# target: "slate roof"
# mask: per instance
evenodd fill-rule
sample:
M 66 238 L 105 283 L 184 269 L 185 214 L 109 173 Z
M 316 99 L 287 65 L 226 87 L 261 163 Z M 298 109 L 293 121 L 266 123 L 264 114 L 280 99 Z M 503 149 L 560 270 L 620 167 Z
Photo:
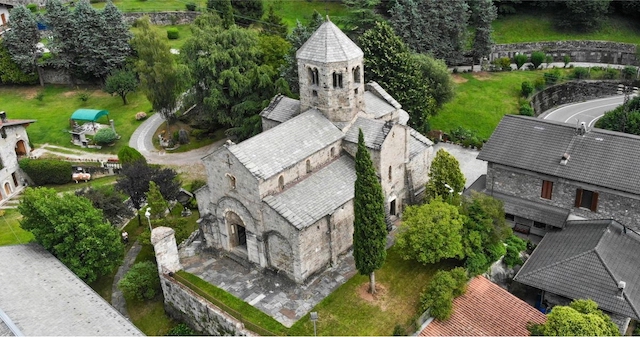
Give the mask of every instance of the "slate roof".
M 300 112 L 300 101 L 287 97 L 283 95 L 278 95 L 273 98 L 268 107 L 267 107 L 259 114 L 263 117 L 272 120 L 280 122 L 284 122 L 299 114 Z
M 542 323 L 546 322 L 546 316 L 537 310 L 492 282 L 481 276 L 477 276 L 470 281 L 465 294 L 453 300 L 453 315 L 446 321 L 434 320 L 430 323 L 420 332 L 419 336 L 529 336 L 529 331 L 525 328 L 528 322 Z
M 362 129 L 366 147 L 376 150 L 380 150 L 383 143 L 390 131 L 393 125 L 391 123 L 381 120 L 374 120 L 359 116 L 347 132 L 344 139 L 345 141 L 357 144 L 358 142 L 359 129 Z
M 629 231 L 625 234 L 622 226 L 614 220 L 577 220 L 567 221 L 566 228 L 561 231 L 547 233 L 513 280 L 559 295 L 573 299 L 593 299 L 601 309 L 635 319 L 639 319 L 640 299 L 640 266 L 640 241 L 637 234 Z M 625 281 L 624 297 L 618 297 L 618 281 Z
M 363 57 L 363 51 L 334 24 L 331 21 L 327 20 L 318 28 L 296 53 L 296 58 L 306 60 L 323 63 L 338 62 L 355 59 L 359 57 Z
M 395 111 L 396 109 L 386 101 L 377 96 L 369 91 L 365 91 L 364 96 L 365 110 L 368 114 L 372 114 L 376 118 L 380 118 Z
M 594 185 L 640 195 L 640 137 L 632 135 L 593 128 L 583 136 L 577 135 L 574 125 L 522 116 L 506 115 L 502 120 L 478 156 L 478 159 Z M 560 160 L 564 153 L 568 153 L 570 157 L 566 165 L 561 165 Z
M 0 247 L 0 284 L 3 288 L 0 292 L 0 305 L 2 310 L 22 333 L 26 336 L 83 336 L 110 335 L 114 336 L 143 335 L 135 326 L 81 280 L 52 255 L 36 243 Z
M 14 126 L 19 125 L 30 124 L 36 122 L 36 120 L 8 120 L 4 122 L 0 122 L 0 128 L 3 127 Z
M 410 159 L 423 152 L 429 148 L 433 146 L 433 142 L 421 134 L 417 131 L 409 127 L 410 138 L 409 139 L 409 157 Z
M 496 192 L 492 192 L 492 196 L 503 201 L 505 213 L 516 214 L 521 215 L 526 214 L 526 218 L 560 228 L 563 228 L 570 212 L 570 210 L 557 207 L 512 196 Z M 490 194 L 489 190 L 484 192 Z
M 256 177 L 266 179 L 305 159 L 316 152 L 339 140 L 345 135 L 335 126 L 318 110 L 311 109 L 281 124 L 242 142 L 228 147 L 229 151 Z
M 343 156 L 335 161 L 279 194 L 265 197 L 264 202 L 280 214 L 299 230 L 311 225 L 323 217 L 331 213 L 337 208 L 354 197 L 354 185 L 356 177 L 354 160 L 347 156 Z

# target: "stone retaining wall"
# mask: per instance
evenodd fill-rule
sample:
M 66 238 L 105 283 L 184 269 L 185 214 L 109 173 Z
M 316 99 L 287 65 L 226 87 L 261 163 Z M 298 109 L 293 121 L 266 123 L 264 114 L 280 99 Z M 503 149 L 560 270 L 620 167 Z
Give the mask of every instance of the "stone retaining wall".
M 190 289 L 166 274 L 160 275 L 164 298 L 165 309 L 170 316 L 176 319 L 187 323 L 190 327 L 207 335 L 226 336 L 224 335 L 239 336 L 256 336 L 256 334 L 244 328 L 242 323 L 205 299 Z
M 618 91 L 618 86 L 621 82 L 615 81 L 579 80 L 577 81 L 572 81 L 552 86 L 545 89 L 535 94 L 531 100 L 531 104 L 534 110 L 536 116 L 559 105 L 578 102 L 615 95 Z
M 508 57 L 512 59 L 517 54 L 525 54 L 530 56 L 533 51 L 543 51 L 553 56 L 555 62 L 562 62 L 565 55 L 570 55 L 572 62 L 583 62 L 612 64 L 631 65 L 640 65 L 637 55 L 637 46 L 634 44 L 603 41 L 595 41 L 584 40 L 580 41 L 529 42 L 527 43 L 502 44 L 497 44 L 493 46 L 490 56 L 490 60 L 494 60 L 502 57 Z
M 165 12 L 127 12 L 123 13 L 124 20 L 130 24 L 134 22 L 137 19 L 143 16 L 147 16 L 150 18 L 150 22 L 155 25 L 191 24 L 200 13 L 201 12 L 191 11 L 169 11 Z

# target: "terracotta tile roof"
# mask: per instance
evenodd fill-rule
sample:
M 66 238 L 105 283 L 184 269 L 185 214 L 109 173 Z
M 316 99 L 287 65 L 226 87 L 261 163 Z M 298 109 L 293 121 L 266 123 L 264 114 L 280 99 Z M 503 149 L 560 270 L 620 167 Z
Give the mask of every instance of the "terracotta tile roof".
M 420 336 L 528 336 L 530 332 L 525 328 L 528 322 L 542 323 L 546 321 L 546 316 L 539 311 L 482 276 L 478 276 L 469 283 L 466 293 L 453 301 L 453 313 L 449 320 L 443 322 L 435 319 L 424 329 L 420 332 Z

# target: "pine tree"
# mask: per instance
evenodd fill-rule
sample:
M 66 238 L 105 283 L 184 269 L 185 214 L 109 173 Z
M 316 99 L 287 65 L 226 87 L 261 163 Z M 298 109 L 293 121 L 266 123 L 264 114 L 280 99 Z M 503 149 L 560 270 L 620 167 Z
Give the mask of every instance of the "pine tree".
M 49 60 L 58 68 L 69 69 L 72 67 L 76 52 L 74 33 L 73 21 L 68 7 L 63 5 L 60 0 L 47 0 L 46 5 L 45 21 L 48 28 L 51 33 L 50 40 L 47 46 L 54 57 Z
M 158 185 L 153 181 L 149 181 L 149 189 L 146 195 L 148 204 L 152 218 L 156 219 L 160 218 L 164 215 L 166 210 L 168 209 L 168 205 L 166 201 L 163 197 L 160 191 Z
M 247 26 L 261 19 L 264 13 L 262 0 L 243 0 L 239 1 L 232 1 L 231 4 L 233 7 L 237 22 L 245 26 Z
M 375 270 L 381 268 L 386 258 L 386 233 L 384 199 L 382 189 L 368 151 L 365 145 L 362 130 L 359 130 L 358 147 L 355 160 L 355 167 L 357 176 L 355 184 L 354 209 L 355 217 L 354 221 L 353 252 L 356 267 L 361 275 L 369 275 L 370 281 L 370 292 L 375 294 Z
M 109 51 L 105 42 L 108 37 L 105 33 L 106 22 L 100 13 L 90 5 L 87 0 L 83 0 L 78 3 L 75 10 L 72 15 L 73 25 L 75 34 L 74 35 L 76 54 L 73 63 L 75 70 L 75 75 L 81 78 L 104 78 L 108 73 L 107 62 Z
M 128 26 L 125 22 L 121 12 L 111 1 L 108 1 L 102 13 L 105 25 L 104 28 L 104 34 L 107 38 L 104 42 L 107 48 L 108 53 L 105 59 L 105 68 L 103 72 L 104 75 L 111 73 L 116 69 L 121 68 L 125 63 L 127 58 L 131 53 L 131 49 L 129 41 L 132 37 Z
M 231 0 L 208 0 L 207 4 L 207 8 L 214 12 L 222 19 L 223 27 L 227 29 L 236 23 L 235 22 Z
M 282 17 L 275 13 L 273 6 L 270 6 L 267 15 L 263 21 L 263 26 L 264 26 L 263 30 L 266 34 L 280 36 L 278 37 L 287 38 L 288 29 L 287 25 L 282 21 Z
M 6 31 L 2 40 L 10 55 L 12 60 L 19 66 L 22 71 L 28 74 L 33 74 L 36 70 L 36 62 L 39 55 L 38 50 L 36 46 L 40 39 L 40 35 L 38 31 L 35 16 L 31 11 L 21 4 L 10 11 L 10 25 L 11 29 Z
M 376 13 L 376 7 L 380 5 L 381 0 L 343 0 L 343 4 L 347 7 L 348 13 L 342 20 L 345 25 L 349 35 L 352 37 L 358 36 L 375 25 L 375 23 L 382 20 L 382 17 Z
M 493 31 L 492 23 L 497 17 L 497 9 L 494 5 L 492 0 L 474 0 L 470 2 L 471 6 L 472 14 L 471 20 L 472 24 L 475 29 L 475 33 L 473 41 L 473 53 L 474 59 L 480 61 L 483 57 L 488 56 L 491 52 L 493 41 L 491 36 Z

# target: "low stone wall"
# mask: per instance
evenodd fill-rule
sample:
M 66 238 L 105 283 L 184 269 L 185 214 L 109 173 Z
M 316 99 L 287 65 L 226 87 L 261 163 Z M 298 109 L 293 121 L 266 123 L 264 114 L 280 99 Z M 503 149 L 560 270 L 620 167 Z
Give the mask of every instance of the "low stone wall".
M 170 316 L 186 323 L 192 328 L 207 335 L 226 336 L 224 335 L 239 336 L 256 336 L 256 334 L 244 328 L 242 323 L 185 286 L 164 273 L 161 277 L 161 282 L 164 298 L 165 309 Z
M 536 116 L 559 105 L 578 102 L 615 95 L 618 91 L 618 86 L 621 82 L 615 81 L 579 80 L 581 81 L 573 81 L 560 84 L 549 87 L 535 94 L 531 100 L 531 104 L 534 110 Z
M 90 82 L 78 79 L 74 79 L 67 70 L 61 69 L 57 69 L 45 67 L 41 68 L 42 79 L 44 84 L 68 85 L 91 84 L 95 84 L 95 82 Z
M 562 62 L 565 55 L 570 55 L 572 62 L 584 62 L 629 65 L 640 65 L 640 63 L 636 54 L 637 48 L 636 44 L 623 43 L 604 41 L 592 41 L 585 40 L 581 41 L 565 41 L 543 42 L 537 42 L 506 44 L 497 44 L 493 46 L 490 56 L 490 60 L 494 60 L 502 57 L 508 57 L 512 59 L 517 54 L 525 54 L 529 56 L 535 51 L 543 51 L 553 56 L 555 62 Z
M 192 11 L 169 11 L 165 12 L 127 12 L 123 13 L 124 21 L 130 24 L 134 22 L 137 19 L 143 16 L 147 16 L 150 18 L 150 22 L 155 25 L 189 24 L 193 22 L 200 12 Z

